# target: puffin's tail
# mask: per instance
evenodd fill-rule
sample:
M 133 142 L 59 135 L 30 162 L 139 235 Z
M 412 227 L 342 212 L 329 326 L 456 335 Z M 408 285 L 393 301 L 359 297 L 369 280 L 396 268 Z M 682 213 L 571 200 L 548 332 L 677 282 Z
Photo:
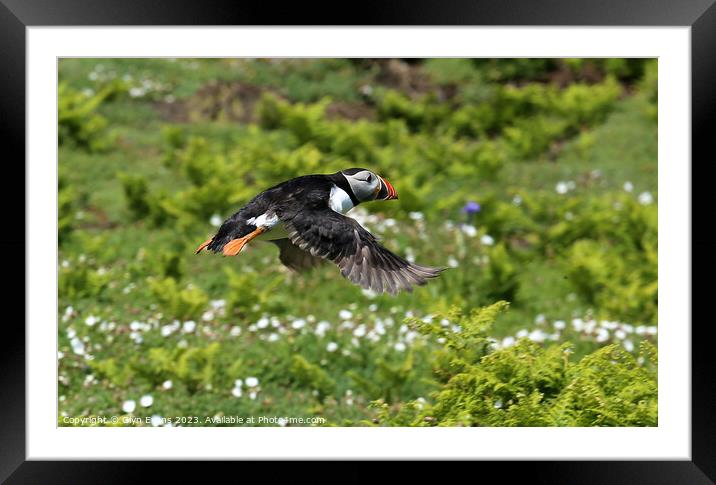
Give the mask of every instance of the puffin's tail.
M 217 253 L 221 253 L 227 256 L 232 256 L 238 254 L 243 245 L 261 233 L 256 226 L 247 223 L 246 219 L 243 214 L 237 213 L 222 224 L 214 236 L 202 243 L 195 251 L 196 255 L 205 249 Z M 240 244 L 238 241 L 243 239 L 244 243 Z
M 225 236 L 221 237 L 217 234 L 204 242 L 195 250 L 195 254 L 198 254 L 204 250 L 212 251 L 216 253 L 221 252 L 225 246 L 231 242 L 231 236 Z

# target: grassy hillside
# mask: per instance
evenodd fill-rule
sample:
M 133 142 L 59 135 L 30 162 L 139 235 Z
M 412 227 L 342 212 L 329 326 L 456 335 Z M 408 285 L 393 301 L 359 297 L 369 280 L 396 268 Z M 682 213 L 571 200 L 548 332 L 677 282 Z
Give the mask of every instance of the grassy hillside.
M 656 61 L 615 59 L 259 60 L 235 59 L 62 59 L 59 64 L 59 375 L 60 425 L 69 425 L 67 417 L 119 415 L 143 418 L 141 425 L 225 425 L 221 416 L 321 417 L 323 422 L 279 422 L 290 425 L 655 425 L 657 312 L 657 176 Z M 263 188 L 304 173 L 328 173 L 354 166 L 367 167 L 391 180 L 401 199 L 364 204 L 349 213 L 394 251 L 422 264 L 449 267 L 439 279 L 399 297 L 376 295 L 349 284 L 332 264 L 306 275 L 294 275 L 280 265 L 274 245 L 255 243 L 234 259 L 192 252 L 223 220 Z

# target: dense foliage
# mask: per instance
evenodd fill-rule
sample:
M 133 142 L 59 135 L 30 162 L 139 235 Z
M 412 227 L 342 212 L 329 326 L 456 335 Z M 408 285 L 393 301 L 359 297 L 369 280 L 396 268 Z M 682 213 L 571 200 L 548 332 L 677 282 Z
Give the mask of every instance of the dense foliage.
M 140 425 L 236 425 L 229 416 L 276 416 L 283 425 L 655 426 L 657 422 L 656 364 L 657 292 L 656 61 L 643 59 L 435 59 L 429 60 L 63 59 L 59 65 L 59 375 L 60 425 L 74 425 L 70 417 L 122 416 L 142 418 Z M 233 259 L 192 252 L 232 212 L 260 191 L 280 181 L 306 173 L 326 173 L 363 165 L 392 180 L 401 199 L 365 204 L 349 213 L 393 250 L 420 263 L 450 268 L 437 281 L 399 297 L 375 295 L 349 284 L 330 266 L 305 275 L 293 275 L 279 264 L 273 245 L 255 244 Z M 298 424 L 289 417 L 323 418 Z
M 476 310 L 469 315 L 452 315 L 463 330 L 457 333 L 447 331 L 439 324 L 413 319 L 413 324 L 422 334 L 442 336 L 446 341 L 444 349 L 436 351 L 434 371 L 442 385 L 433 404 L 425 404 L 424 400 L 401 404 L 393 414 L 385 402 L 380 401 L 375 404 L 381 411 L 378 423 L 403 426 L 652 426 L 657 424 L 656 348 L 645 340 L 637 357 L 615 344 L 608 345 L 576 362 L 570 359 L 572 344 L 566 343 L 545 348 L 530 339 L 522 339 L 511 347 L 494 350 L 494 341 L 487 335 L 498 313 L 507 305 L 504 301 Z

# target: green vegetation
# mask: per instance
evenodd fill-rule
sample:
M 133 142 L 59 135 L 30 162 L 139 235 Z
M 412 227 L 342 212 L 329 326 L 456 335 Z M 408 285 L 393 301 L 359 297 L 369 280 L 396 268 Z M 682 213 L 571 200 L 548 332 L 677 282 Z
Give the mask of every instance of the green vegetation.
M 323 417 L 326 425 L 649 426 L 657 425 L 657 224 L 656 61 L 640 59 L 432 59 L 428 60 L 64 59 L 59 62 L 59 386 L 60 426 L 66 417 L 131 415 L 142 419 L 141 425 L 213 425 L 224 416 Z M 370 168 L 392 181 L 400 200 L 365 204 L 349 213 L 391 249 L 422 264 L 449 267 L 439 278 L 410 294 L 376 295 L 349 284 L 331 264 L 305 275 L 292 274 L 280 265 L 274 245 L 254 243 L 235 258 L 192 254 L 220 222 L 262 189 L 305 173 L 328 173 L 354 166 Z
M 433 404 L 425 404 L 423 399 L 409 402 L 393 413 L 384 401 L 374 403 L 381 412 L 377 423 L 383 425 L 414 426 L 648 426 L 657 423 L 656 349 L 650 342 L 643 341 L 638 358 L 615 344 L 606 346 L 575 363 L 570 358 L 570 343 L 545 348 L 526 338 L 507 348 L 493 350 L 493 344 L 487 333 L 494 321 L 497 313 L 507 305 L 503 301 L 491 306 L 478 310 L 467 316 L 453 315 L 463 329 L 459 334 L 447 331 L 438 324 L 413 319 L 413 323 L 423 334 L 443 336 L 446 340 L 445 349 L 437 352 L 435 373 L 442 384 Z

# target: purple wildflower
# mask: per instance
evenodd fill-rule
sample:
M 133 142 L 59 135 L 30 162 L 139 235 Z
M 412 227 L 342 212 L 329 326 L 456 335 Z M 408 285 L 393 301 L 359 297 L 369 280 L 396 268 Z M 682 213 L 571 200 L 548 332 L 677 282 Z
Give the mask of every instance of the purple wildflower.
M 472 215 L 478 213 L 481 209 L 481 208 L 480 204 L 474 201 L 468 201 L 463 208 L 463 211 L 469 215 Z

